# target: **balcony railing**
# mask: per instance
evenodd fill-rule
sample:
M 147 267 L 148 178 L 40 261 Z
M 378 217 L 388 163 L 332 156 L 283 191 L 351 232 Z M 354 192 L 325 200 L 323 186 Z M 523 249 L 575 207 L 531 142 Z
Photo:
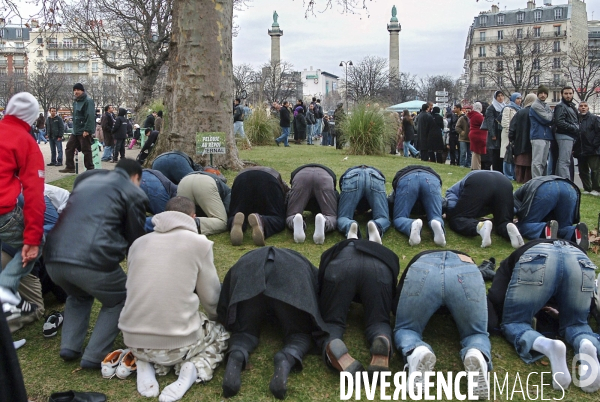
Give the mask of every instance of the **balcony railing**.
M 13 65 L 16 67 L 24 67 L 25 65 L 25 61 L 23 60 L 13 60 Z
M 508 41 L 516 39 L 520 40 L 525 39 L 540 39 L 544 38 L 546 39 L 551 38 L 562 37 L 566 37 L 566 31 L 561 31 L 560 33 L 554 32 L 542 32 L 537 36 L 532 33 L 534 32 L 524 32 L 522 36 L 516 38 L 516 33 L 508 32 L 510 33 L 505 33 L 502 39 L 498 39 L 497 36 L 491 36 L 484 38 L 479 38 L 475 37 L 472 41 L 477 43 L 488 42 L 499 42 Z M 597 37 L 600 37 L 599 33 Z M 592 37 L 590 33 L 590 37 Z
M 25 54 L 27 53 L 27 49 L 26 48 L 8 47 L 0 47 L 0 53 L 5 54 L 5 53 L 16 54 Z
M 65 43 L 48 43 L 47 46 L 50 49 L 86 49 L 90 46 L 88 44 L 80 43 L 71 43 L 73 44 Z

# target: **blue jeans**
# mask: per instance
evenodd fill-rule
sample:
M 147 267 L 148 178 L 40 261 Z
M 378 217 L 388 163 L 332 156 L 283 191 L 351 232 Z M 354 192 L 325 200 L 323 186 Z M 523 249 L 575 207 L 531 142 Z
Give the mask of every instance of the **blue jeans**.
M 140 187 L 146 194 L 148 198 L 150 212 L 155 215 L 165 211 L 165 207 L 170 198 L 170 197 L 160 180 L 154 175 L 143 170 Z
M 533 329 L 531 323 L 534 315 L 546 305 L 552 296 L 558 305 L 559 314 L 559 335 L 578 352 L 581 340 L 588 338 L 600 352 L 600 336 L 592 331 L 587 320 L 590 309 L 590 302 L 595 286 L 595 266 L 581 250 L 562 241 L 539 244 L 526 251 L 515 265 L 505 299 L 502 320 L 502 332 L 506 339 L 513 344 L 517 352 L 524 362 L 531 363 L 541 358 L 543 355 L 531 349 L 537 337 L 544 336 Z
M 393 212 L 393 224 L 396 229 L 407 236 L 410 236 L 411 226 L 414 220 L 409 217 L 412 210 L 417 201 L 421 202 L 427 215 L 427 221 L 436 220 L 440 222 L 443 229 L 444 227 L 444 222 L 442 218 L 442 207 L 441 184 L 440 180 L 432 174 L 422 171 L 418 171 L 409 174 L 401 178 L 397 184 L 395 192 L 395 196 Z
M 46 208 L 44 214 L 44 223 L 43 228 L 46 236 L 55 225 L 59 217 L 58 213 L 56 209 L 47 196 L 44 196 Z
M 407 157 L 409 156 L 409 151 L 412 156 L 415 156 L 420 153 L 419 152 L 409 141 L 404 141 L 403 144 L 404 156 Z
M 488 316 L 487 309 L 486 288 L 481 274 L 475 263 L 462 261 L 457 254 L 450 251 L 442 251 L 423 255 L 409 267 L 401 293 L 397 308 L 394 338 L 396 347 L 405 357 L 418 346 L 425 346 L 433 352 L 432 347 L 422 340 L 422 334 L 432 315 L 443 305 L 449 309 L 457 326 L 461 341 L 461 360 L 463 360 L 467 351 L 472 348 L 479 350 L 485 357 L 488 363 L 488 369 L 492 370 L 491 357 L 491 346 L 487 329 Z
M 237 121 L 235 122 L 234 123 L 234 136 L 239 132 L 241 137 L 245 139 L 245 135 L 243 121 Z
M 286 147 L 289 146 L 288 141 L 288 139 L 290 131 L 290 127 L 281 127 L 282 133 L 276 140 L 276 141 L 278 144 L 282 142 L 283 142 Z
M 0 216 L 0 245 L 4 242 L 15 249 L 15 255 L 2 272 L 0 272 L 0 286 L 10 289 L 13 293 L 17 293 L 20 282 L 22 278 L 30 273 L 35 263 L 41 255 L 44 239 L 42 238 L 39 248 L 39 253 L 36 259 L 32 260 L 24 267 L 22 258 L 23 238 L 23 234 L 25 226 L 22 208 L 17 205 L 14 210 L 6 214 Z
M 515 165 L 512 163 L 503 162 L 503 173 L 509 180 L 514 181 L 515 181 Z
M 306 134 L 306 138 L 307 144 L 311 144 L 313 143 L 314 127 L 316 125 L 307 125 Z
M 44 141 L 46 144 L 48 141 L 45 137 L 45 129 L 38 129 L 38 133 L 37 140 L 38 144 L 42 141 Z
M 103 154 L 103 155 L 101 159 L 103 161 L 108 161 L 112 160 L 113 149 L 113 145 L 108 145 L 105 143 Z
M 189 162 L 184 156 L 176 154 L 168 154 L 164 155 L 159 155 L 154 161 L 152 165 L 152 169 L 158 170 L 175 184 L 179 184 L 180 180 L 186 175 L 194 171 Z
M 62 142 L 63 144 L 62 138 L 59 142 L 55 139 L 51 138 L 49 139 L 51 154 L 51 163 L 62 164 L 63 160 L 63 147 Z
M 375 169 L 368 167 L 359 167 L 349 171 L 343 175 L 340 198 L 338 204 L 338 230 L 346 236 L 352 223 L 357 223 L 353 218 L 354 213 L 361 200 L 365 198 L 371 208 L 373 220 L 376 224 L 381 235 L 388 230 L 390 226 L 388 201 L 386 196 L 385 179 Z
M 328 131 L 323 131 L 322 134 L 321 146 L 326 146 L 330 145 L 330 135 Z
M 323 119 L 321 118 L 317 119 L 316 118 L 316 122 L 314 130 L 315 132 L 314 131 L 315 136 L 317 136 L 321 135 L 322 125 L 322 123 Z
M 471 167 L 471 159 L 470 142 L 459 142 L 460 148 L 460 160 L 459 165 L 465 167 Z
M 573 240 L 575 229 L 573 225 L 579 222 L 573 222 L 576 214 L 578 195 L 576 190 L 567 182 L 559 180 L 544 183 L 538 187 L 530 207 L 528 214 L 521 219 L 516 224 L 522 236 L 529 239 L 536 239 L 542 237 L 547 222 L 553 219 L 557 221 L 559 226 L 558 237 L 562 239 Z

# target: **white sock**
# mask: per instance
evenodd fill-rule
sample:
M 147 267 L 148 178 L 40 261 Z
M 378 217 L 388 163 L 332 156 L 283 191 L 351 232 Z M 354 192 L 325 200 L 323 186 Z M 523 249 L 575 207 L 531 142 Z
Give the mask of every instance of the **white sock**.
M 182 398 L 184 394 L 188 391 L 195 382 L 197 378 L 197 372 L 194 364 L 190 362 L 186 362 L 181 367 L 178 380 L 164 388 L 159 397 L 159 402 L 171 402 L 176 401 Z
M 597 349 L 589 339 L 583 339 L 580 343 L 579 355 L 585 354 L 592 358 L 594 362 L 591 364 L 595 364 L 596 370 L 596 374 L 595 379 L 592 383 L 580 388 L 585 392 L 591 393 L 600 390 L 600 363 L 598 359 L 597 353 Z M 586 381 L 590 375 L 594 373 L 593 367 L 588 367 L 586 374 L 581 375 L 580 381 Z M 586 365 L 590 364 L 590 363 L 582 361 L 581 364 Z
M 16 350 L 25 345 L 26 341 L 25 339 L 23 339 L 13 342 L 13 345 L 15 349 Z
M 298 213 L 294 216 L 293 220 L 294 232 L 294 241 L 297 243 L 303 243 L 305 240 L 304 223 L 302 215 Z
M 155 373 L 154 366 L 150 363 L 145 361 L 137 360 L 136 364 L 137 366 L 137 389 L 140 394 L 145 397 L 157 397 L 159 394 L 159 385 L 155 377 Z
M 369 239 L 370 241 L 375 242 L 379 244 L 382 244 L 382 240 L 377 227 L 376 223 L 373 221 L 369 221 L 367 225 Z
M 518 229 L 515 224 L 511 223 L 510 223 L 508 224 L 507 225 L 507 231 L 513 248 L 518 248 L 525 244 L 524 243 L 523 239 Z
M 558 340 L 552 340 L 546 337 L 540 336 L 533 342 L 532 349 L 541 353 L 548 357 L 550 361 L 553 379 L 553 388 L 556 390 L 560 390 L 559 383 L 565 391 L 569 386 L 571 382 L 571 376 L 566 361 L 566 347 L 564 343 Z
M 491 245 L 491 233 L 493 226 L 491 221 L 487 220 L 482 222 L 478 223 L 477 228 L 477 232 L 482 238 L 482 242 L 481 247 L 483 248 L 487 247 Z
M 320 213 L 316 215 L 315 220 L 315 231 L 313 237 L 314 243 L 320 245 L 324 243 L 325 237 L 325 223 L 326 221 L 324 216 Z
M 5 287 L 1 286 L 0 287 L 0 302 L 4 303 L 8 303 L 15 306 L 19 304 L 21 300 L 20 296 L 19 295 L 14 293 L 9 289 Z
M 347 239 L 358 239 L 358 224 L 355 222 L 353 222 L 350 226 L 347 236 Z
M 439 246 L 443 247 L 446 245 L 445 234 L 440 222 L 436 220 L 431 220 L 430 223 L 431 228 L 434 234 L 434 243 Z
M 417 219 L 412 222 L 411 226 L 411 230 L 409 240 L 409 244 L 410 246 L 414 246 L 420 244 L 421 240 L 420 231 L 421 233 L 422 226 L 423 224 L 421 219 Z

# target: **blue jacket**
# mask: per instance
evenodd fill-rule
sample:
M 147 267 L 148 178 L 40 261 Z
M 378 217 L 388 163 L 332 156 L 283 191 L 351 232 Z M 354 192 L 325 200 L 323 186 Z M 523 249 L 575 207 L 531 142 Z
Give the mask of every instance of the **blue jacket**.
M 553 120 L 552 116 L 552 112 L 546 104 L 541 102 L 538 98 L 532 105 L 529 111 L 530 123 L 530 140 L 542 139 L 552 141 L 554 138 L 552 131 L 552 124 Z

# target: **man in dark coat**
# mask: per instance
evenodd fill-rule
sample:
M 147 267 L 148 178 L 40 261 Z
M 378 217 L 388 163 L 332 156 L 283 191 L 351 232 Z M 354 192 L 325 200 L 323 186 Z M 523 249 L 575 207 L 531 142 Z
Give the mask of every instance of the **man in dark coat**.
M 54 106 L 49 109 L 50 114 L 46 122 L 46 135 L 50 144 L 51 154 L 51 161 L 46 166 L 62 166 L 63 154 L 63 147 L 62 143 L 64 132 L 64 123 L 61 117 L 57 114 L 57 110 Z
M 119 264 L 125 257 L 129 246 L 144 233 L 147 197 L 139 187 L 142 171 L 140 164 L 130 159 L 122 159 L 117 164 L 115 170 L 80 181 L 73 191 L 55 226 L 49 234 L 44 251 L 44 256 L 48 273 L 54 282 L 63 288 L 68 295 L 65 308 L 65 320 L 63 326 L 60 355 L 66 361 L 81 358 L 81 367 L 99 369 L 103 359 L 113 348 L 113 343 L 118 333 L 118 319 L 126 298 L 126 275 Z M 95 298 L 103 304 L 88 344 L 82 356 L 83 344 L 87 334 L 90 314 Z
M 396 254 L 378 243 L 361 239 L 351 239 L 340 242 L 322 254 L 319 269 L 319 306 L 323 319 L 330 327 L 330 336 L 323 344 L 323 352 L 326 362 L 338 370 L 354 373 L 363 369 L 361 363 L 355 360 L 349 355 L 348 350 L 342 339 L 346 326 L 346 319 L 352 301 L 358 296 L 364 306 L 365 334 L 368 342 L 371 346 L 371 362 L 367 369 L 369 373 L 389 370 L 389 360 L 392 354 L 392 333 L 390 325 L 390 315 L 399 269 L 399 260 Z
M 274 396 L 280 399 L 284 399 L 287 391 L 287 379 L 291 369 L 302 370 L 303 358 L 310 349 L 313 341 L 320 342 L 328 333 L 327 326 L 322 319 L 319 310 L 317 297 L 318 279 L 318 271 L 305 257 L 293 250 L 265 247 L 246 253 L 227 273 L 224 280 L 217 309 L 219 320 L 231 334 L 227 356 L 228 360 L 223 380 L 223 393 L 225 397 L 232 397 L 239 392 L 241 384 L 241 370 L 248 364 L 249 354 L 257 347 L 262 323 L 273 316 L 284 334 L 284 347 L 274 355 L 275 371 L 269 387 Z
M 115 118 L 113 114 L 113 105 L 106 105 L 104 109 L 105 113 L 103 115 L 101 119 L 101 126 L 103 134 L 104 140 L 104 153 L 101 160 L 107 162 L 111 160 L 112 158 L 114 143 L 113 139 L 112 130 L 115 122 Z
M 568 179 L 570 178 L 570 169 L 572 161 L 572 153 L 574 142 L 579 136 L 579 127 L 578 112 L 573 101 L 574 89 L 568 86 L 561 89 L 561 101 L 554 107 L 554 120 L 556 129 L 555 138 L 558 148 L 558 159 L 556 165 L 556 175 Z
M 430 107 L 429 103 L 424 103 L 422 106 L 421 111 L 417 117 L 417 126 L 418 148 L 421 156 L 421 160 L 425 161 L 429 161 L 429 138 L 430 132 L 435 123 L 432 115 L 429 113 Z
M 580 129 L 577 143 L 575 147 L 579 164 L 578 168 L 583 187 L 585 191 L 597 196 L 600 196 L 600 117 L 596 116 L 589 112 L 589 107 L 587 102 L 583 101 L 579 103 L 579 113 Z
M 73 87 L 73 91 L 75 99 L 73 103 L 73 132 L 68 141 L 65 148 L 65 169 L 59 170 L 60 173 L 75 173 L 74 156 L 75 148 L 84 155 L 84 165 L 87 170 L 93 170 L 94 166 L 91 147 L 92 141 L 92 135 L 95 131 L 96 126 L 94 101 L 87 95 L 83 86 L 81 83 L 76 83 Z

